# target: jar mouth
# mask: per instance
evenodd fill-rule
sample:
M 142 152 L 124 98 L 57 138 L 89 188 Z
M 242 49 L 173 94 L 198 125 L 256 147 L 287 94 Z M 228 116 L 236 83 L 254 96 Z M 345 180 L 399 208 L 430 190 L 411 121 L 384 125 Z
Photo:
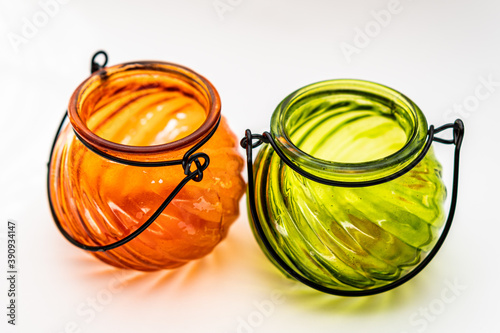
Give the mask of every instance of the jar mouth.
M 218 93 L 211 83 L 201 75 L 186 67 L 172 63 L 156 61 L 137 61 L 103 68 L 95 72 L 78 86 L 70 100 L 68 108 L 68 114 L 72 126 L 82 140 L 98 150 L 126 160 L 160 160 L 165 158 L 165 153 L 180 153 L 173 155 L 178 155 L 201 140 L 210 133 L 220 118 L 221 104 Z M 134 91 L 145 91 L 153 87 L 168 90 L 178 90 L 195 100 L 203 109 L 206 116 L 201 125 L 189 134 L 176 140 L 154 145 L 130 145 L 110 140 L 96 133 L 91 127 L 89 123 L 98 103 L 102 104 L 114 94 L 128 94 L 128 84 L 136 81 L 136 77 L 141 80 L 134 87 Z M 115 85 L 111 92 L 105 89 L 111 85 Z M 174 82 L 176 86 L 169 86 L 168 80 Z
M 318 82 L 299 89 L 288 96 L 279 104 L 274 113 L 271 122 L 271 131 L 275 138 L 280 149 L 292 160 L 309 172 L 326 179 L 346 181 L 367 181 L 387 176 L 402 169 L 414 160 L 425 144 L 427 133 L 427 122 L 423 114 L 416 104 L 404 95 L 390 88 L 380 84 L 368 81 L 352 79 L 338 79 Z M 310 134 L 299 127 L 314 117 L 320 116 L 327 112 L 334 117 L 344 116 L 350 112 L 354 115 L 369 112 L 376 112 L 380 115 L 392 120 L 401 127 L 405 137 L 398 149 L 387 155 L 379 156 L 373 159 L 350 161 L 342 161 L 326 159 L 306 151 L 296 139 L 292 138 L 299 131 L 303 131 L 302 138 Z M 315 126 L 328 126 L 323 123 L 317 122 Z M 342 144 L 346 142 L 335 142 Z

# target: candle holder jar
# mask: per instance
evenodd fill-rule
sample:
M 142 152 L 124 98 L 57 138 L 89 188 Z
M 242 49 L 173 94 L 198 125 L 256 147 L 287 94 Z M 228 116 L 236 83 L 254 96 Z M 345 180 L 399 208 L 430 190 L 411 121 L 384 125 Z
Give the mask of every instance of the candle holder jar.
M 118 267 L 147 271 L 175 268 L 206 255 L 227 235 L 228 229 L 239 213 L 238 203 L 244 191 L 244 182 L 241 176 L 243 161 L 237 151 L 237 141 L 220 112 L 221 106 L 218 93 L 208 80 L 188 68 L 165 62 L 132 62 L 105 68 L 108 56 L 101 50 L 92 57 L 91 75 L 74 92 L 53 144 L 49 163 L 48 184 L 49 202 L 56 225 L 65 238 L 77 247 L 91 252 L 102 261 Z M 96 61 L 98 56 L 106 57 L 103 65 Z
M 312 84 L 294 92 L 279 104 L 271 119 L 271 133 L 253 134 L 248 129 L 240 145 L 246 149 L 248 168 L 248 203 L 253 231 L 264 253 L 286 275 L 322 292 L 344 296 L 372 295 L 392 289 L 411 279 L 427 265 L 442 245 L 450 228 L 457 201 L 459 152 L 465 128 L 461 120 L 436 128 L 428 126 L 424 114 L 410 99 L 394 90 L 376 83 L 357 80 L 332 80 Z M 455 145 L 455 161 L 450 211 L 446 220 L 443 207 L 447 191 L 441 177 L 441 166 L 435 157 L 432 147 L 433 142 Z M 440 139 L 436 134 L 447 129 L 453 129 L 453 139 Z M 263 144 L 253 165 L 252 149 Z

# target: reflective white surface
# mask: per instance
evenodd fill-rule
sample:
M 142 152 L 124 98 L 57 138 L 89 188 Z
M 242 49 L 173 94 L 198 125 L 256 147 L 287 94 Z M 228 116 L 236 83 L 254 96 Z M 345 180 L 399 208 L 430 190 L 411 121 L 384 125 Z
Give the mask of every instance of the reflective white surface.
M 0 332 L 138 332 L 346 332 L 500 332 L 498 318 L 498 242 L 500 219 L 497 213 L 500 183 L 495 173 L 500 162 L 497 135 L 500 118 L 500 3 L 494 0 L 477 2 L 461 0 L 340 1 L 256 0 L 125 1 L 65 0 L 65 4 L 46 6 L 34 1 L 0 1 L 0 232 L 5 233 L 8 217 L 18 222 L 19 267 L 18 326 L 6 325 L 6 239 L 0 239 Z M 452 231 L 439 255 L 417 278 L 391 292 L 367 298 L 340 298 L 316 293 L 290 283 L 264 257 L 250 232 L 244 199 L 241 203 L 241 216 L 231 229 L 228 238 L 208 257 L 171 272 L 141 273 L 116 271 L 70 245 L 55 229 L 46 199 L 46 167 L 51 141 L 74 88 L 89 75 L 91 55 L 99 49 L 107 50 L 111 64 L 136 60 L 160 60 L 180 63 L 209 78 L 222 97 L 223 112 L 240 138 L 248 127 L 254 132 L 267 131 L 274 107 L 290 92 L 312 82 L 336 78 L 356 78 L 379 82 L 404 93 L 420 106 L 431 124 L 440 125 L 460 117 L 465 121 L 466 131 L 462 153 L 459 203 Z M 451 147 L 438 147 L 437 152 L 449 181 L 451 169 Z

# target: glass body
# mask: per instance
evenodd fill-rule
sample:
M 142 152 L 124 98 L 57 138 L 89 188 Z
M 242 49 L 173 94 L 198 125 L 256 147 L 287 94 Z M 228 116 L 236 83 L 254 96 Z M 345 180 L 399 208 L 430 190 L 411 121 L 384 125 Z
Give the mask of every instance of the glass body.
M 338 290 L 364 290 L 383 286 L 397 279 L 417 265 L 436 240 L 444 220 L 443 205 L 447 193 L 441 178 L 441 167 L 431 149 L 423 160 L 409 172 L 394 180 L 374 186 L 354 188 L 323 185 L 303 177 L 286 166 L 269 145 L 263 145 L 256 158 L 254 172 L 257 213 L 267 238 L 279 256 L 299 274 L 321 285 Z M 276 109 L 271 120 L 271 132 L 281 150 L 295 163 L 308 172 L 327 179 L 350 182 L 378 179 L 401 170 L 417 157 L 426 141 L 427 122 L 419 108 L 405 96 L 387 87 L 370 82 L 354 80 L 332 80 L 309 85 L 289 95 Z M 261 242 L 261 248 L 267 253 Z
M 98 150 L 114 156 L 132 161 L 161 161 L 181 159 L 186 151 L 210 133 L 220 116 L 220 99 L 217 92 L 208 80 L 185 67 L 161 62 L 135 62 L 105 68 L 96 72 L 78 87 L 71 98 L 68 109 L 69 121 L 63 128 L 56 143 L 50 166 L 49 189 L 55 213 L 63 228 L 80 243 L 91 245 L 105 245 L 122 239 L 142 225 L 160 205 L 185 176 L 181 165 L 161 167 L 139 167 L 115 163 L 92 152 L 76 137 L 75 132 L 89 145 Z M 210 163 L 201 182 L 190 181 L 180 192 L 152 225 L 135 239 L 124 245 L 110 251 L 93 253 L 99 259 L 114 266 L 147 271 L 174 268 L 206 255 L 227 235 L 228 229 L 239 213 L 238 203 L 244 191 L 244 182 L 241 176 L 243 161 L 238 153 L 236 138 L 223 117 L 219 126 L 212 138 L 198 151 L 209 155 Z

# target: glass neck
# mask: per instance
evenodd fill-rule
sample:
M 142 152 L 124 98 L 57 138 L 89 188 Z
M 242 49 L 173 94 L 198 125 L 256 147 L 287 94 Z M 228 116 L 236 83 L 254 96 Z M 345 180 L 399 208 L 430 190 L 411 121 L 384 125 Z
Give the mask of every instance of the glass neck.
M 282 101 L 274 112 L 271 122 L 271 131 L 282 151 L 305 170 L 315 175 L 326 179 L 349 182 L 373 180 L 390 175 L 402 169 L 414 160 L 425 144 L 427 133 L 427 122 L 421 110 L 407 97 L 392 89 L 379 84 L 358 80 L 343 79 L 318 82 L 295 91 Z
M 100 151 L 119 158 L 131 161 L 162 161 L 180 158 L 187 150 L 207 136 L 216 125 L 219 118 L 221 105 L 219 95 L 210 82 L 190 69 L 170 63 L 145 61 L 123 64 L 105 68 L 94 73 L 78 87 L 71 98 L 68 109 L 69 118 L 73 128 L 85 143 Z

